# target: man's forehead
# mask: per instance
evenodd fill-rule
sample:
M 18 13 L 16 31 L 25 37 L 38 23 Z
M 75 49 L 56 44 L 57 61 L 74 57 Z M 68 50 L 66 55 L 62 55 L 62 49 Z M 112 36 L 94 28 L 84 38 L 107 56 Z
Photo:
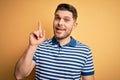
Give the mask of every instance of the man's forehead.
M 62 10 L 58 10 L 55 14 L 55 16 L 65 17 L 69 17 L 72 18 L 72 13 L 70 11 Z

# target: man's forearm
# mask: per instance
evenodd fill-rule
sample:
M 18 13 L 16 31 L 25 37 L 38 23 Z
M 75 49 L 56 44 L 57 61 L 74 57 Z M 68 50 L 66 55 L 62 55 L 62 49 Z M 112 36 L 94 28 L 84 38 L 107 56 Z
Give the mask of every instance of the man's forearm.
M 82 80 L 95 80 L 94 77 L 94 75 L 89 75 L 91 76 L 82 76 Z
M 15 70 L 15 76 L 17 80 L 19 80 L 27 76 L 32 70 L 31 68 L 34 68 L 32 67 L 36 64 L 35 63 L 34 64 L 32 60 L 35 50 L 36 52 L 36 46 L 29 46 L 28 48 L 18 62 L 17 62 Z

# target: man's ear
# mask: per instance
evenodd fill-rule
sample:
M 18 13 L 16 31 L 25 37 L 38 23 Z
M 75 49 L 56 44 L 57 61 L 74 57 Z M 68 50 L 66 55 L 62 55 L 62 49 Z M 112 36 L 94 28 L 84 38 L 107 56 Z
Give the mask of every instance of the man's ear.
M 73 29 L 77 28 L 78 23 L 76 22 L 74 22 Z

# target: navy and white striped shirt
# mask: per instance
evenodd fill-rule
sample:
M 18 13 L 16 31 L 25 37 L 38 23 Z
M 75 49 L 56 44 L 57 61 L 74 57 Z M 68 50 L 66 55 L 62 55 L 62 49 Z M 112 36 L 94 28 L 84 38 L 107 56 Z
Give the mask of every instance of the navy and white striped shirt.
M 67 44 L 63 46 L 60 46 L 59 42 L 53 37 L 52 39 L 44 41 L 41 45 L 39 45 L 34 55 L 33 59 L 36 63 L 36 75 L 35 79 L 38 80 L 79 80 L 81 75 L 86 76 L 95 74 L 94 73 L 94 69 L 92 56 L 91 51 L 87 46 L 83 44 L 71 37 L 71 41 Z

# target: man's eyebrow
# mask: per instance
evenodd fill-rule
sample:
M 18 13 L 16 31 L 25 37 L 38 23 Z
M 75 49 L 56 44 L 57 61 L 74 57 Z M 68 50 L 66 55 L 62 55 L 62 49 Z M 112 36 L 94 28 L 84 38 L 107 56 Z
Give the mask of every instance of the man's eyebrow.
M 55 14 L 55 16 L 59 16 L 59 14 Z
M 60 15 L 59 14 L 55 14 L 56 17 L 60 17 Z M 64 18 L 69 18 L 70 20 L 70 17 L 68 16 L 64 16 Z

